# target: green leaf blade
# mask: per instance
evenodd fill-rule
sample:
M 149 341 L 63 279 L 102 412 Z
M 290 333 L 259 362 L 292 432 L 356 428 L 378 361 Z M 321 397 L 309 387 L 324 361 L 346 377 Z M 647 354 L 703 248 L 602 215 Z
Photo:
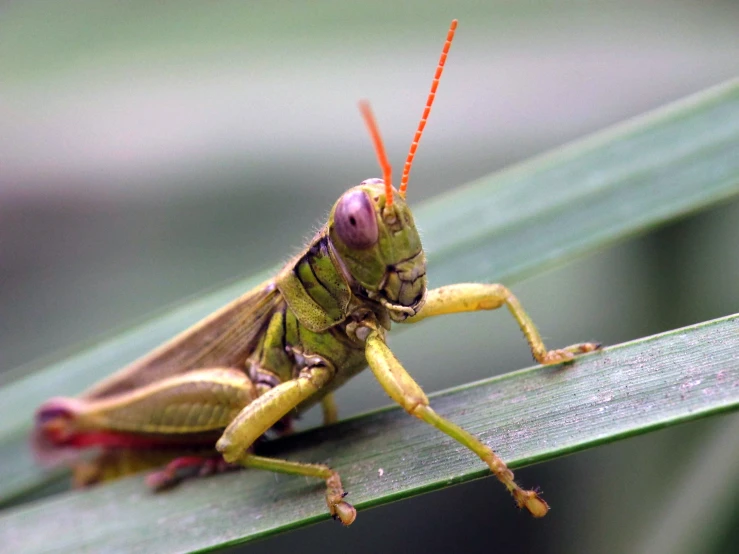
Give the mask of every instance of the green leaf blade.
M 542 461 L 662 427 L 739 408 L 739 314 L 611 348 L 582 358 L 568 367 L 536 367 L 460 387 L 430 397 L 436 411 L 464 427 L 492 446 L 513 468 Z M 13 509 L 0 516 L 0 542 L 12 551 L 36 552 L 61 551 L 121 551 L 143 549 L 149 552 L 193 551 L 244 542 L 328 518 L 322 498 L 323 484 L 311 480 L 256 471 L 243 471 L 187 483 L 163 495 L 149 492 L 140 476 L 86 491 L 66 493 L 46 502 Z M 366 508 L 487 475 L 487 469 L 472 453 L 397 408 L 390 408 L 270 443 L 264 453 L 304 461 L 327 461 L 340 472 L 357 508 Z M 499 501 L 511 502 L 501 485 Z

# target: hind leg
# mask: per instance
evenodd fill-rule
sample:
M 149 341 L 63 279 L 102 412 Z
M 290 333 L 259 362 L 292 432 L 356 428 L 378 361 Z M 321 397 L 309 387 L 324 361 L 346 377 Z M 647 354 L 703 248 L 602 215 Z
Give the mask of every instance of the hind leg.
M 97 458 L 81 461 L 77 455 L 73 464 L 74 484 L 81 486 L 114 479 L 144 470 L 168 466 L 151 479 L 160 488 L 172 484 L 188 474 L 213 472 L 226 465 L 212 461 L 220 458 L 214 449 L 214 443 L 220 433 L 242 409 L 257 396 L 256 388 L 242 370 L 223 368 L 214 368 L 194 371 L 165 379 L 121 394 L 94 400 L 75 398 L 56 398 L 48 401 L 37 410 L 34 446 L 41 459 L 47 459 L 54 463 L 63 463 L 68 459 L 67 450 L 99 447 L 104 450 Z
M 125 448 L 114 448 L 105 450 L 95 458 L 74 463 L 72 468 L 73 474 L 73 485 L 79 488 L 117 479 L 123 477 L 144 471 L 159 468 L 171 462 L 176 454 L 171 449 L 157 450 L 141 450 Z
M 38 409 L 36 416 L 37 427 L 42 437 L 53 445 L 83 448 L 92 446 L 149 449 L 162 449 L 169 447 L 183 449 L 190 445 L 199 446 L 212 445 L 208 437 L 228 426 L 244 407 L 257 398 L 257 389 L 244 372 L 234 368 L 211 368 L 188 372 L 113 396 L 95 400 L 76 398 L 55 398 L 48 401 Z

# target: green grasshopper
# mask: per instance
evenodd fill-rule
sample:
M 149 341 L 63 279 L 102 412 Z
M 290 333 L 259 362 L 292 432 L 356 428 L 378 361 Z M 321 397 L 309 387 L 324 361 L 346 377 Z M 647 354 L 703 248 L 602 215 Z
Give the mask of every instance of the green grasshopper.
M 410 414 L 439 429 L 476 453 L 523 507 L 536 517 L 544 516 L 550 508 L 536 491 L 519 488 L 506 464 L 490 448 L 468 432 L 434 412 L 424 392 L 402 366 L 385 342 L 392 323 L 412 324 L 439 315 L 507 307 L 519 325 L 537 363 L 558 364 L 599 347 L 589 342 L 548 352 L 535 326 L 514 295 L 501 284 L 456 284 L 427 291 L 425 253 L 405 197 L 411 165 L 436 92 L 457 24 L 451 24 L 419 126 L 410 148 L 399 189 L 392 187 L 391 170 L 375 119 L 366 101 L 359 104 L 375 148 L 384 179 L 368 179 L 345 192 L 332 207 L 327 223 L 298 255 L 288 262 L 278 274 L 162 346 L 75 398 L 53 398 L 38 408 L 36 431 L 41 441 L 53 449 L 99 447 L 103 452 L 94 460 L 75 463 L 75 481 L 81 485 L 118 477 L 146 468 L 165 467 L 149 475 L 148 484 L 158 490 L 172 485 L 191 473 L 204 474 L 241 466 L 324 479 L 327 487 L 325 498 L 330 514 L 347 526 L 356 519 L 356 509 L 347 502 L 339 475 L 327 466 L 274 459 L 255 455 L 253 445 L 268 432 L 279 435 L 290 431 L 292 418 L 321 402 L 326 423 L 337 419 L 332 392 L 368 365 L 387 394 Z

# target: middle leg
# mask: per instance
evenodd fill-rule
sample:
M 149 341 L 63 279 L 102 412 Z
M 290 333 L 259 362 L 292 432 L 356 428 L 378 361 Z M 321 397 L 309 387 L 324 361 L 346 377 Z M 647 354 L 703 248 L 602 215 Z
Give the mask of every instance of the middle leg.
M 254 442 L 269 429 L 304 401 L 308 399 L 330 380 L 334 371 L 327 365 L 314 365 L 303 369 L 297 378 L 281 383 L 263 394 L 244 408 L 228 426 L 216 444 L 216 448 L 228 463 L 279 472 L 319 478 L 325 480 L 327 487 L 325 498 L 331 516 L 339 520 L 345 525 L 350 525 L 356 517 L 356 511 L 352 505 L 343 500 L 345 494 L 338 474 L 325 465 L 300 463 L 256 456 L 250 450 Z

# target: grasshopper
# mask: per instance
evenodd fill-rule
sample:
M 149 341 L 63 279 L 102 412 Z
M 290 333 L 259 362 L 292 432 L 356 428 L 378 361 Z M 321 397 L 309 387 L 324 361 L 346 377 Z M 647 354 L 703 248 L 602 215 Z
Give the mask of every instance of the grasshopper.
M 156 490 L 171 486 L 190 474 L 205 474 L 240 466 L 323 479 L 326 484 L 325 500 L 331 516 L 348 526 L 356 519 L 356 510 L 347 500 L 339 475 L 327 466 L 266 458 L 254 453 L 254 444 L 267 433 L 281 435 L 290 432 L 292 419 L 320 402 L 326 423 L 337 419 L 332 392 L 368 365 L 387 394 L 409 414 L 439 429 L 478 455 L 519 504 L 536 517 L 544 516 L 550 508 L 537 492 L 520 488 L 506 464 L 486 444 L 434 411 L 422 389 L 406 371 L 385 342 L 392 323 L 412 324 L 443 314 L 507 308 L 518 323 L 537 363 L 558 364 L 599 348 L 592 342 L 548 351 L 532 321 L 514 295 L 501 284 L 456 284 L 427 291 L 426 258 L 406 195 L 411 165 L 432 105 L 457 24 L 452 21 L 426 104 L 406 161 L 399 188 L 392 187 L 392 172 L 370 104 L 361 101 L 360 109 L 374 145 L 383 177 L 366 180 L 345 192 L 334 205 L 326 223 L 305 248 L 273 277 L 170 341 L 75 398 L 51 398 L 37 410 L 36 435 L 51 449 L 99 447 L 99 457 L 75 463 L 75 481 L 81 485 L 118 477 L 146 468 L 162 468 L 149 475 L 148 484 Z

